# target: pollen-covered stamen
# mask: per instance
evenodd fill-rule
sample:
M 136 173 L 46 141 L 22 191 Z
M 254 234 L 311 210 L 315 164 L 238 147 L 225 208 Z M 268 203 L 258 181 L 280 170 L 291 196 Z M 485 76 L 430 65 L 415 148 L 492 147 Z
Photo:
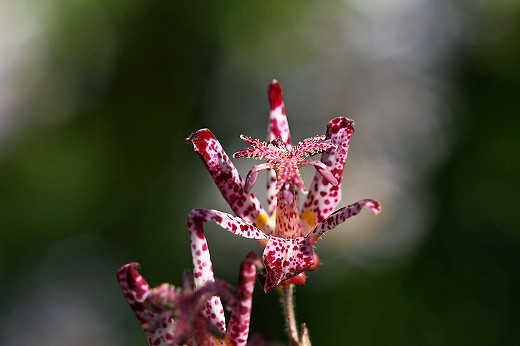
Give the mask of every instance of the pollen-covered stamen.
M 286 146 L 280 147 L 271 143 L 267 143 L 244 135 L 240 135 L 240 138 L 251 145 L 251 148 L 243 149 L 233 154 L 233 157 L 236 158 L 244 157 L 256 159 L 264 159 L 269 162 L 278 160 L 277 159 L 283 151 L 287 151 L 285 147 Z
M 337 146 L 329 140 L 325 140 L 326 137 L 322 135 L 323 136 L 317 136 L 306 139 L 299 143 L 294 149 L 295 155 L 302 158 L 309 157 L 329 149 L 337 148 Z
M 325 136 L 317 136 L 306 139 L 294 147 L 287 146 L 281 138 L 277 137 L 269 143 L 263 142 L 241 134 L 241 139 L 250 144 L 252 146 L 237 152 L 233 155 L 235 158 L 244 157 L 259 159 L 264 159 L 268 162 L 253 167 L 247 176 L 244 189 L 248 193 L 254 184 L 260 170 L 271 168 L 276 171 L 277 184 L 276 185 L 276 191 L 280 191 L 284 184 L 288 183 L 296 185 L 302 193 L 308 193 L 299 174 L 299 169 L 303 166 L 309 164 L 315 166 L 327 181 L 334 185 L 337 184 L 337 180 L 324 164 L 318 161 L 310 160 L 306 158 L 329 149 L 334 149 L 338 146 L 329 140 L 324 141 Z

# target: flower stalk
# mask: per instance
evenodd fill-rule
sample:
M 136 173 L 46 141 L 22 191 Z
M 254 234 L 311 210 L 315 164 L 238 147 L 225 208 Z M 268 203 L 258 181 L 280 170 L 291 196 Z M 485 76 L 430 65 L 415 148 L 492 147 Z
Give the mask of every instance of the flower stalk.
M 297 324 L 295 312 L 294 299 L 294 284 L 283 285 L 281 291 L 281 301 L 284 313 L 285 321 L 288 334 L 290 342 L 293 346 L 297 346 L 300 344 L 298 332 L 297 328 Z

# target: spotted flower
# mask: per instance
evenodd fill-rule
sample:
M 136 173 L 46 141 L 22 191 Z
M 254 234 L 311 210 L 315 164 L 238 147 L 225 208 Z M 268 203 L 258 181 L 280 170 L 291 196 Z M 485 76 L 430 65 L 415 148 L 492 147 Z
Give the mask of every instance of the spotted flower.
M 191 287 L 191 278 L 187 275 L 182 289 L 169 284 L 164 284 L 151 288 L 144 278 L 137 272 L 138 264 L 134 262 L 121 267 L 117 274 L 119 282 L 123 292 L 146 334 L 149 345 L 159 346 L 184 345 L 215 346 L 226 345 L 247 345 L 253 291 L 256 278 L 256 268 L 261 265 L 257 256 L 252 252 L 241 264 L 238 287 L 227 331 L 224 325 L 217 327 L 211 323 L 207 316 L 207 301 L 214 302 L 217 296 L 222 296 L 233 301 L 229 286 L 225 283 L 220 281 L 209 282 L 205 285 L 194 290 Z
M 267 143 L 242 135 L 241 138 L 251 146 L 236 153 L 233 157 L 248 157 L 267 161 L 253 167 L 244 181 L 219 142 L 209 129 L 201 129 L 188 137 L 207 168 L 222 195 L 233 211 L 233 215 L 210 209 L 195 209 L 188 216 L 196 288 L 213 281 L 212 265 L 202 224 L 212 220 L 223 228 L 237 235 L 257 240 L 265 247 L 262 258 L 266 274 L 262 277 L 264 290 L 267 292 L 282 283 L 304 284 L 306 279 L 304 271 L 316 269 L 320 261 L 313 251 L 313 246 L 320 236 L 366 208 L 376 214 L 380 211 L 380 203 L 369 199 L 362 200 L 334 211 L 341 198 L 341 182 L 351 136 L 354 132 L 353 121 L 344 117 L 335 118 L 328 123 L 325 136 L 319 136 L 304 140 L 295 146 L 291 146 L 291 139 L 280 84 L 273 80 L 268 89 L 270 111 Z M 264 169 L 268 170 L 267 195 L 267 211 L 263 207 L 251 191 L 259 171 Z M 299 169 L 305 165 L 311 165 L 318 169 L 308 192 L 299 174 Z M 307 194 L 303 207 L 299 211 L 298 190 Z M 322 152 L 321 161 L 310 160 L 309 156 Z M 217 304 L 213 312 L 221 308 Z

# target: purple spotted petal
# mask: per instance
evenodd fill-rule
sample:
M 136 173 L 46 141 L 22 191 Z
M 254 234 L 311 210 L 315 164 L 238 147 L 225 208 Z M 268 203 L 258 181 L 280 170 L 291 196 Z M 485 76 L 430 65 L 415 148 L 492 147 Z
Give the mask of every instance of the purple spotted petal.
M 291 137 L 288 123 L 286 115 L 282 92 L 282 88 L 280 84 L 277 80 L 273 80 L 269 86 L 267 92 L 270 104 L 269 124 L 268 135 L 268 142 L 270 142 L 276 138 L 281 138 L 286 145 L 290 147 L 291 141 Z
M 283 281 L 291 278 L 301 273 L 313 264 L 313 250 L 310 239 L 305 237 L 300 237 L 293 239 L 287 239 L 271 236 L 265 249 L 263 255 L 263 261 L 266 271 L 263 284 L 265 292 L 268 292 Z
M 305 202 L 300 216 L 302 221 L 302 233 L 305 234 L 312 230 L 321 221 L 331 214 L 341 199 L 341 185 L 343 172 L 349 148 L 350 139 L 354 131 L 354 122 L 347 118 L 341 116 L 330 121 L 327 126 L 327 133 L 326 138 L 331 140 L 333 144 L 337 145 L 337 149 L 330 149 L 322 154 L 321 162 L 323 162 L 337 180 L 337 185 L 331 185 L 327 179 L 323 177 L 321 173 L 317 172 L 311 185 L 310 191 Z
M 247 223 L 235 216 L 215 210 L 207 209 L 195 209 L 190 212 L 187 221 L 190 237 L 193 266 L 193 272 L 195 288 L 198 289 L 210 282 L 215 282 L 212 263 L 206 239 L 204 233 L 203 224 L 211 220 L 215 221 L 221 227 L 237 235 L 258 240 L 264 240 L 268 237 L 254 226 Z M 225 320 L 223 307 L 219 297 L 214 297 L 207 302 L 204 312 L 212 327 L 225 331 Z
M 222 296 L 228 300 L 232 300 L 231 290 L 228 284 L 222 281 L 208 282 L 203 286 L 194 291 L 190 282 L 186 282 L 183 289 L 177 288 L 169 284 L 162 284 L 151 289 L 142 276 L 136 271 L 137 263 L 131 263 L 118 270 L 118 278 L 124 293 L 147 335 L 149 345 L 214 345 L 223 345 L 225 335 L 222 330 L 212 328 L 203 312 L 206 308 L 206 302 L 213 296 Z M 248 323 L 249 319 L 244 316 Z
M 266 239 L 267 237 L 262 231 L 238 217 L 233 215 L 216 210 L 210 209 L 193 209 L 188 216 L 188 227 L 194 225 L 198 225 L 202 226 L 202 224 L 212 220 L 224 229 L 229 231 L 234 234 L 247 238 L 259 240 L 260 239 Z
M 365 199 L 357 202 L 346 207 L 341 208 L 320 222 L 313 231 L 306 236 L 313 239 L 313 243 L 324 233 L 335 228 L 339 225 L 351 217 L 356 215 L 360 213 L 363 208 L 367 208 L 375 214 L 377 214 L 380 212 L 381 208 L 379 203 L 373 200 L 369 199 Z
M 268 233 L 272 231 L 266 221 L 268 217 L 257 198 L 253 194 L 244 192 L 244 181 L 216 138 L 209 129 L 201 129 L 189 136 L 188 139 L 192 142 L 194 149 L 200 156 L 224 198 L 236 215 Z
M 154 296 L 150 298 L 151 302 L 157 307 L 169 307 L 175 311 L 175 332 L 171 344 L 174 345 L 180 344 L 213 345 L 215 338 L 224 339 L 224 333 L 219 329 L 214 329 L 202 313 L 207 301 L 213 296 L 220 296 L 231 300 L 231 293 L 229 285 L 221 281 L 209 282 L 202 287 L 194 291 L 189 287 L 185 286 L 184 291 L 176 296 L 172 301 L 171 286 L 166 284 L 160 285 L 153 290 Z
M 247 343 L 250 323 L 254 286 L 256 278 L 256 269 L 261 267 L 262 265 L 260 260 L 254 252 L 251 252 L 246 259 L 241 263 L 235 304 L 231 316 L 226 337 L 226 341 L 230 341 L 232 345 L 241 346 L 245 346 Z
M 191 298 L 194 295 L 188 293 L 190 298 L 186 299 L 180 291 L 175 289 L 172 285 L 166 284 L 161 284 L 151 290 L 151 293 L 148 299 L 149 310 L 154 311 L 164 311 L 170 316 L 176 315 L 175 327 L 170 335 L 165 338 L 166 345 L 170 345 L 179 344 L 190 337 L 193 332 L 193 328 L 196 323 L 195 320 L 204 318 L 200 314 L 205 302 L 202 300 L 198 302 Z M 205 329 L 207 330 L 207 323 L 205 320 Z M 158 342 L 157 339 L 153 342 Z
M 276 138 L 280 138 L 285 143 L 286 147 L 291 148 L 291 136 L 282 95 L 282 86 L 274 79 L 269 86 L 267 92 L 270 104 L 270 109 L 268 131 L 268 142 L 272 141 Z M 276 209 L 277 190 L 276 185 L 276 172 L 273 170 L 269 170 L 267 180 L 267 194 L 268 212 L 271 217 Z
M 138 263 L 132 262 L 120 268 L 117 273 L 118 280 L 125 296 L 131 308 L 134 312 L 139 320 L 142 327 L 146 334 L 149 345 L 153 345 L 166 346 L 171 344 L 175 327 L 175 323 L 172 318 L 171 312 L 163 309 L 151 309 L 148 300 L 153 292 L 146 281 L 137 271 Z

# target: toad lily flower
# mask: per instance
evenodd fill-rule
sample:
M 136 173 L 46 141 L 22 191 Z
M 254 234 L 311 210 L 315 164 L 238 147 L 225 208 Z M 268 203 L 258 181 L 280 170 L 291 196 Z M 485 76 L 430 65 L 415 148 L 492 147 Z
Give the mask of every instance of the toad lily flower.
M 196 287 L 201 287 L 208 282 L 213 282 L 213 271 L 202 224 L 212 220 L 225 229 L 237 235 L 259 241 L 265 247 L 262 258 L 266 273 L 262 280 L 266 292 L 283 283 L 304 284 L 306 279 L 304 270 L 315 270 L 320 261 L 313 251 L 313 246 L 320 236 L 366 208 L 376 214 L 380 211 L 380 203 L 369 199 L 362 200 L 333 212 L 340 200 L 342 175 L 351 137 L 354 131 L 353 121 L 344 117 L 335 118 L 328 123 L 326 136 L 319 136 L 304 140 L 296 146 L 292 146 L 280 84 L 273 80 L 268 89 L 270 104 L 270 117 L 267 143 L 241 136 L 251 147 L 235 153 L 234 157 L 264 158 L 267 162 L 253 167 L 244 181 L 216 138 L 209 129 L 201 129 L 188 137 L 207 168 L 221 193 L 236 215 L 232 215 L 211 209 L 195 209 L 188 216 Z M 265 169 L 269 171 L 267 186 L 267 212 L 251 191 L 259 171 Z M 298 171 L 303 165 L 312 165 L 318 169 L 300 212 L 298 208 L 298 191 L 307 192 Z M 315 161 L 306 157 L 322 152 L 321 161 Z
M 231 295 L 229 287 L 226 283 L 219 281 L 208 283 L 194 291 L 191 288 L 190 277 L 186 275 L 183 289 L 175 287 L 169 284 L 163 284 L 151 289 L 147 282 L 137 271 L 138 263 L 132 262 L 120 268 L 117 275 L 124 294 L 146 333 L 149 345 L 157 346 L 184 345 L 202 345 L 206 346 L 219 345 L 247 345 L 253 291 L 256 278 L 256 268 L 262 265 L 256 254 L 250 253 L 246 259 L 241 263 L 239 278 L 239 284 L 227 332 L 222 332 L 222 328 L 215 328 L 203 313 L 207 301 L 213 299 L 212 296 L 223 296 L 230 301 Z

